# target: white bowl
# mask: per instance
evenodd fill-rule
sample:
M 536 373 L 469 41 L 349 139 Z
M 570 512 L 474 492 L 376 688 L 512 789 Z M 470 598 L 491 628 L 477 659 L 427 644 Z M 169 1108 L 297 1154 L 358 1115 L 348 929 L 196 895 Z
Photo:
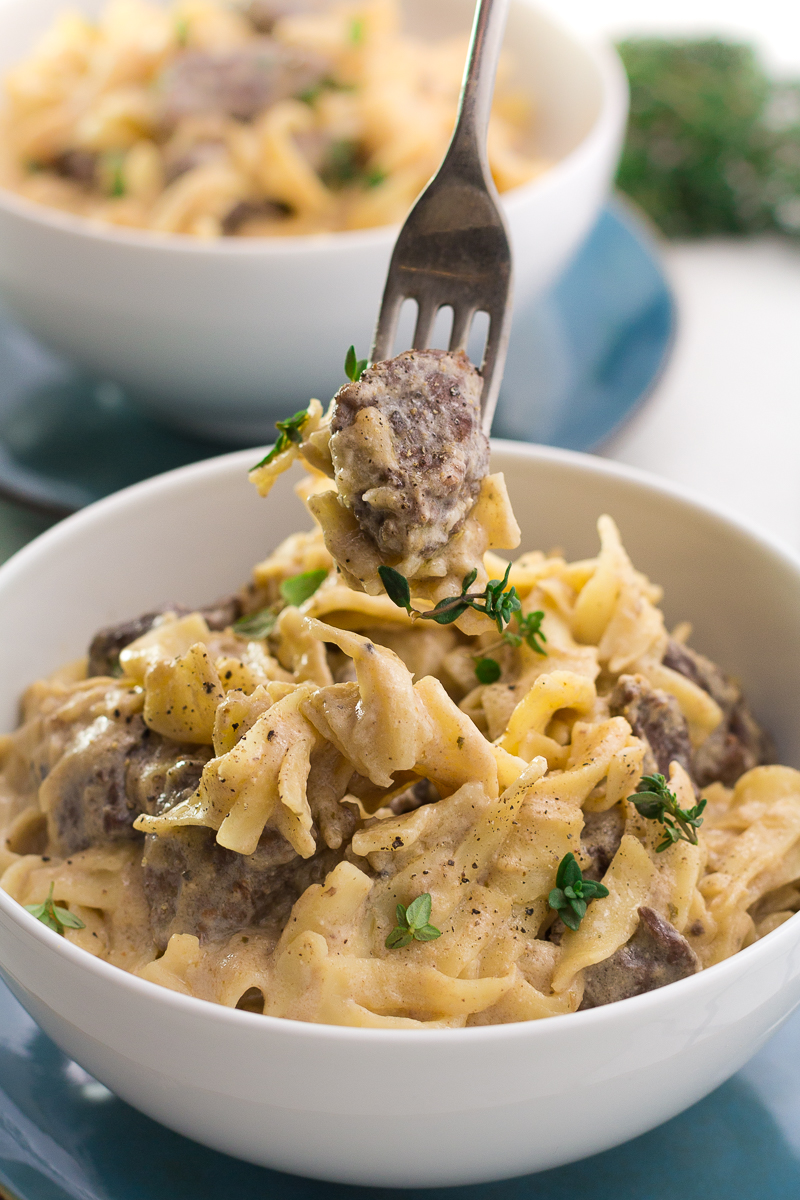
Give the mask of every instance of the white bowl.
M 368 351 L 396 231 L 396 227 L 291 238 L 202 241 L 187 237 L 127 231 L 82 220 L 0 190 L 0 289 L 11 308 L 38 337 L 96 375 L 120 382 L 163 420 L 210 436 L 242 441 L 270 438 L 274 420 L 304 406 L 312 394 L 326 400 L 341 385 L 344 353 L 352 342 L 361 354 Z M 539 149 L 557 164 L 539 179 L 506 194 L 504 204 L 513 236 L 518 300 L 543 289 L 566 263 L 595 219 L 616 165 L 627 113 L 627 87 L 621 66 L 613 51 L 587 48 L 526 0 L 513 0 L 507 36 L 519 66 L 517 83 L 536 99 Z M 24 55 L 66 0 L 0 0 L 0 76 Z M 403 0 L 411 28 L 437 32 L 468 27 L 474 0 Z M 90 13 L 100 10 L 105 0 L 78 0 L 73 6 Z
M 314 1025 L 249 1014 L 180 995 L 117 970 L 63 941 L 0 891 L 0 970 L 20 1001 L 62 1049 L 126 1100 L 168 1126 L 215 1148 L 280 1170 L 353 1184 L 399 1186 L 467 1184 L 548 1168 L 600 1151 L 647 1130 L 696 1101 L 741 1067 L 800 1002 L 800 915 L 729 960 L 683 981 L 606 1007 L 529 1023 L 439 1031 L 372 1030 Z M 19 693 L 28 682 L 83 651 L 95 628 L 173 599 L 204 603 L 246 579 L 252 563 L 307 520 L 285 477 L 265 503 L 244 478 L 253 453 L 239 453 L 174 472 L 112 496 L 53 528 L 0 569 L 0 628 L 5 632 L 0 692 L 2 729 L 15 725 Z M 504 470 L 527 548 L 561 545 L 571 559 L 596 553 L 595 519 L 603 511 L 615 516 L 635 564 L 665 585 L 667 622 L 688 618 L 695 624 L 694 643 L 741 678 L 757 715 L 775 734 L 782 762 L 800 766 L 800 562 L 785 550 L 672 487 L 615 464 L 567 452 L 498 442 L 493 466 Z

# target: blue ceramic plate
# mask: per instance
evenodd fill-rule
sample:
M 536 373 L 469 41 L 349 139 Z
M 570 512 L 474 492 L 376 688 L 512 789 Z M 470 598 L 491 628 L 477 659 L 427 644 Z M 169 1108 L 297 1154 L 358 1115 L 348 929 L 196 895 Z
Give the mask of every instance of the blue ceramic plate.
M 531 1176 L 493 1184 L 450 1189 L 395 1191 L 321 1183 L 257 1168 L 206 1149 L 163 1128 L 130 1108 L 60 1053 L 0 983 L 0 1193 L 21 1200 L 317 1200 L 509 1200 L 787 1200 L 800 1196 L 800 1016 L 796 1015 L 744 1070 L 702 1102 L 649 1134 L 583 1162 Z M 379 1119 L 368 1136 L 381 1136 Z
M 493 432 L 501 436 L 582 450 L 591 449 L 609 435 L 649 390 L 668 356 L 674 321 L 674 306 L 651 235 L 630 208 L 614 204 L 605 209 L 572 263 L 549 293 L 516 313 L 504 383 Z M 7 317 L 0 315 L 0 495 L 60 516 L 138 480 L 233 448 L 166 429 L 138 411 L 114 382 L 87 379 L 39 345 Z

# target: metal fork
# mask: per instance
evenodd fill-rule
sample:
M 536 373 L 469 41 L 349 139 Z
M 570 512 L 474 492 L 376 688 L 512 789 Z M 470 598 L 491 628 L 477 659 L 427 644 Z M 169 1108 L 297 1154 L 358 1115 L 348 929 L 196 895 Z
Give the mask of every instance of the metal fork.
M 488 164 L 487 133 L 497 64 L 510 0 L 478 0 L 454 133 L 439 170 L 417 199 L 400 232 L 392 256 L 371 353 L 373 363 L 392 355 L 400 310 L 405 299 L 415 299 L 419 307 L 412 347 L 423 350 L 428 346 L 438 311 L 445 306 L 453 306 L 453 320 L 449 350 L 465 349 L 474 316 L 479 312 L 488 313 L 489 327 L 481 370 L 484 379 L 481 398 L 483 428 L 489 433 L 503 372 L 511 321 L 512 260 L 507 227 Z

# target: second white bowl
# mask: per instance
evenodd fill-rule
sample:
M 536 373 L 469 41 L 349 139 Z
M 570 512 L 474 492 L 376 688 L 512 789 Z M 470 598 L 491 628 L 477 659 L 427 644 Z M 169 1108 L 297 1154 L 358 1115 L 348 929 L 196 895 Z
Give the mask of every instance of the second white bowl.
M 0 289 L 11 308 L 38 337 L 94 374 L 123 384 L 162 420 L 215 438 L 255 442 L 272 436 L 274 420 L 304 406 L 313 394 L 326 401 L 343 381 L 341 363 L 351 342 L 361 355 L 368 351 L 396 232 L 394 227 L 292 238 L 201 241 L 188 237 L 129 231 L 89 223 L 0 190 Z M 598 213 L 617 161 L 627 110 L 627 89 L 621 65 L 613 52 L 587 48 L 526 0 L 513 0 L 507 35 L 518 69 L 517 83 L 536 100 L 539 151 L 557 164 L 539 178 L 506 194 L 504 203 L 514 243 L 517 297 L 521 299 L 543 289 L 566 263 Z M 64 0 L 0 0 L 0 75 L 22 57 L 64 4 Z M 474 0 L 437 0 L 436 28 L 468 28 Z M 431 24 L 430 0 L 404 0 L 411 27 L 422 33 Z M 101 9 L 103 0 L 81 0 L 74 6 L 91 13 Z

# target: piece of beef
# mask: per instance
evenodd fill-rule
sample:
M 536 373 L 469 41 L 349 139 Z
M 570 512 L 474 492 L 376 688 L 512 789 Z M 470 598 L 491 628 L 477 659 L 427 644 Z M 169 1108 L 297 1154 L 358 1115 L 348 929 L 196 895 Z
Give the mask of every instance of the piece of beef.
M 210 630 L 215 631 L 222 631 L 235 623 L 243 614 L 243 607 L 242 600 L 239 594 L 234 593 L 218 600 L 209 605 L 193 610 L 186 608 L 182 610 L 187 613 L 195 610 L 204 618 Z
M 303 15 L 323 11 L 331 5 L 332 0 L 247 0 L 243 7 L 244 12 L 255 28 L 261 32 L 270 32 L 276 21 L 285 16 Z
M 651 991 L 696 973 L 700 968 L 699 960 L 685 938 L 668 922 L 650 908 L 645 906 L 638 908 L 639 924 L 631 939 L 606 960 L 584 969 L 585 986 L 581 1009 L 593 1008 Z
M 581 844 L 592 860 L 592 866 L 583 871 L 584 878 L 600 881 L 608 869 L 613 858 L 619 848 L 624 830 L 625 820 L 619 806 L 615 806 L 604 812 L 588 812 L 584 814 L 584 826 L 581 832 Z
M 94 182 L 96 173 L 98 157 L 95 153 L 84 150 L 75 149 L 64 152 L 53 161 L 52 168 L 61 176 L 87 186 Z
M 349 788 L 350 781 L 354 773 L 352 766 L 331 743 L 325 742 L 312 751 L 306 789 L 307 797 L 314 824 L 326 845 L 337 849 L 349 843 L 359 822 L 358 807 L 351 802 L 341 803 Z
M 161 122 L 167 128 L 173 128 L 182 118 L 218 115 L 248 121 L 278 101 L 300 95 L 321 82 L 328 72 L 328 64 L 322 56 L 297 48 L 288 47 L 266 36 L 236 48 L 212 51 L 189 51 L 181 55 L 163 74 L 161 100 Z
M 395 815 L 402 815 L 414 811 L 423 806 L 438 802 L 441 798 L 439 792 L 430 781 L 422 779 L 401 793 L 397 795 L 390 801 L 389 806 Z
M 330 447 L 340 498 L 354 513 L 361 528 L 386 556 L 428 555 L 445 546 L 473 506 L 489 464 L 489 442 L 482 429 L 480 403 L 482 379 L 463 351 L 412 350 L 367 369 L 359 381 L 344 385 L 335 396 Z M 380 419 L 380 445 L 343 436 L 366 409 L 376 409 Z
M 238 203 L 227 213 L 222 222 L 222 233 L 229 236 L 235 235 L 249 220 L 260 219 L 280 220 L 288 216 L 289 210 L 285 205 L 267 200 L 261 201 L 242 201 Z
M 44 785 L 47 803 L 50 847 L 57 853 L 68 855 L 89 847 L 142 838 L 132 824 L 141 813 L 154 812 L 159 803 L 172 805 L 195 789 L 209 752 L 196 746 L 184 746 L 167 740 L 152 732 L 139 714 L 117 719 L 101 715 L 90 725 L 78 731 L 48 775 Z
M 671 761 L 677 761 L 687 772 L 691 772 L 691 745 L 686 721 L 675 697 L 653 686 L 641 675 L 621 675 L 610 698 L 610 711 L 613 716 L 621 715 L 628 721 L 635 736 L 641 738 L 647 746 L 644 763 L 644 774 L 660 773 L 669 779 L 669 769 Z
M 195 611 L 199 612 L 211 630 L 222 630 L 233 624 L 242 614 L 242 603 L 240 597 L 234 594 L 203 608 L 193 609 L 181 604 L 171 604 L 133 619 L 103 628 L 93 638 L 89 648 L 87 676 L 114 675 L 119 672 L 119 655 L 124 648 L 151 630 L 158 619 L 168 612 L 183 616 Z
M 165 156 L 165 183 L 169 184 L 188 172 L 199 167 L 208 165 L 223 158 L 226 153 L 226 147 L 223 141 L 207 139 L 198 141 L 187 149 L 183 149 L 178 152 L 168 150 Z
M 163 950 L 173 933 L 190 933 L 204 940 L 222 940 L 237 931 L 255 925 L 266 927 L 277 937 L 288 919 L 292 905 L 309 885 L 320 882 L 344 856 L 359 818 L 353 805 L 340 805 L 352 769 L 331 746 L 313 755 L 308 782 L 309 801 L 315 821 L 312 831 L 319 848 L 315 856 L 304 860 L 275 828 L 266 827 L 253 854 L 242 855 L 218 845 L 214 830 L 200 827 L 180 827 L 163 836 L 147 835 L 142 866 L 144 888 L 150 909 L 152 933 L 157 946 Z M 162 793 L 156 800 L 154 810 L 160 816 L 192 792 Z M 203 768 L 185 782 L 194 792 Z M 319 828 L 324 830 L 329 846 L 324 845 Z
M 163 951 L 173 933 L 192 934 L 204 941 L 219 941 L 240 930 L 255 926 L 266 926 L 276 937 L 288 919 L 291 907 L 309 885 L 320 882 L 341 859 L 344 852 L 322 849 L 310 859 L 302 859 L 275 829 L 266 828 L 253 855 L 241 855 L 218 845 L 213 829 L 185 826 L 165 836 L 147 835 L 143 863 L 144 890 L 150 909 L 152 931 L 155 943 Z
M 700 788 L 718 780 L 727 786 L 733 786 L 741 775 L 756 766 L 774 760 L 774 748 L 770 738 L 759 726 L 748 709 L 738 685 L 710 660 L 688 647 L 671 639 L 668 644 L 663 660 L 664 665 L 682 674 L 711 695 L 723 711 L 723 720 L 694 753 L 692 767 L 693 776 Z

